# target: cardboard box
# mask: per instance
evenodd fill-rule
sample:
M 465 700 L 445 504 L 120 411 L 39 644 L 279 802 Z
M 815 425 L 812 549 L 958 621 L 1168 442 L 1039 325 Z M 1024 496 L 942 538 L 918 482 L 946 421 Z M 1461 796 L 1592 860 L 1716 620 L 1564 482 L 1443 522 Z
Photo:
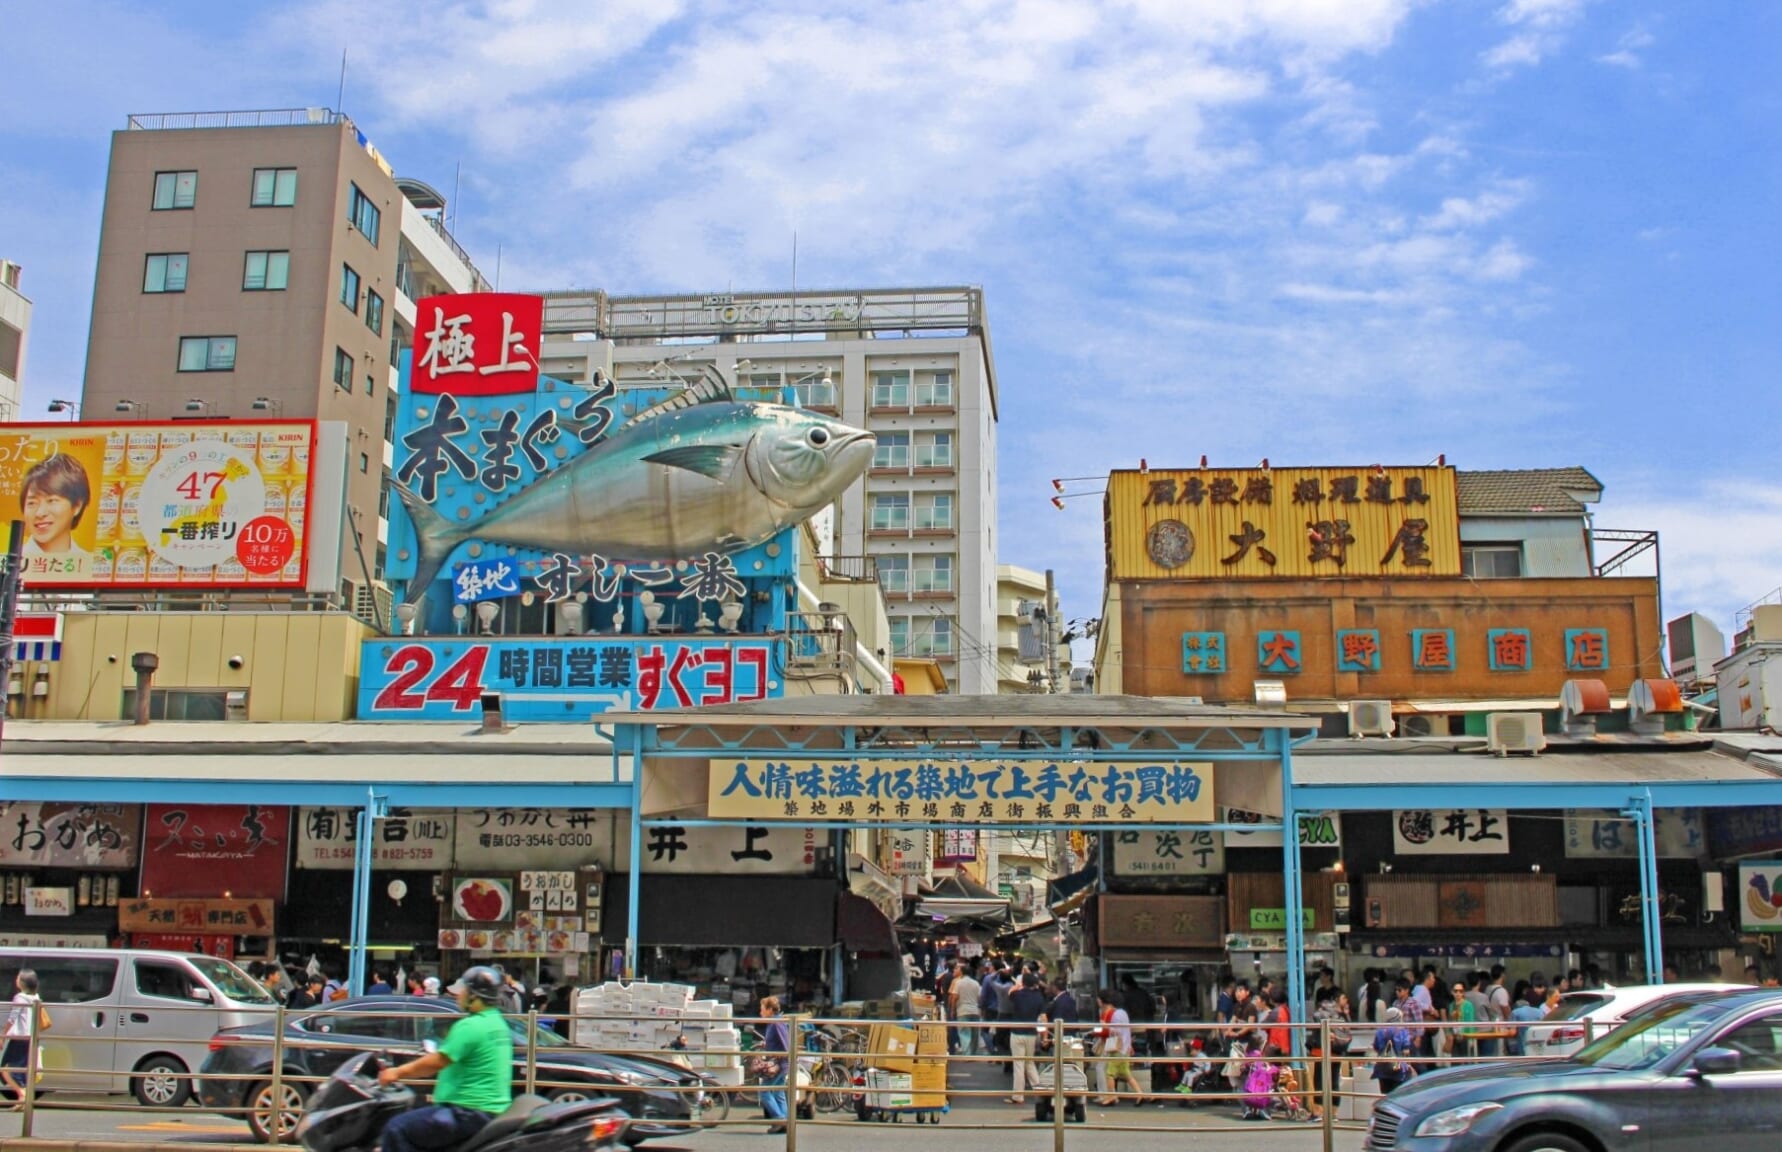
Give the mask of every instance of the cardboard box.
M 945 1093 L 947 1086 L 947 1075 L 945 1062 L 921 1060 L 917 1060 L 912 1077 L 912 1088 L 917 1093 L 932 1092 Z
M 891 1024 L 874 1024 L 869 1031 L 868 1066 L 889 1072 L 905 1074 L 913 1072 L 917 1048 L 917 1033 L 915 1029 Z M 944 1030 L 941 1049 L 944 1053 Z
M 910 1013 L 912 1017 L 919 1019 L 933 1019 L 937 1016 L 935 996 L 929 993 L 913 991 L 909 994 Z
M 947 1053 L 947 1027 L 943 1024 L 918 1024 L 915 1030 L 917 1038 L 916 1051 L 917 1056 L 927 1056 L 944 1057 Z

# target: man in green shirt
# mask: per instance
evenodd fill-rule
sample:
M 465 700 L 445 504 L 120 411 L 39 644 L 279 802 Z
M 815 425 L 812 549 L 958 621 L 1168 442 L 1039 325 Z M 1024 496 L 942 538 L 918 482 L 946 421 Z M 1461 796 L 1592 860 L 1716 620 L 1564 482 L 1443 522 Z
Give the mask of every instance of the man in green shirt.
M 381 1084 L 395 1084 L 411 1078 L 437 1077 L 430 1106 L 412 1110 L 395 1117 L 384 1130 L 381 1141 L 384 1152 L 435 1152 L 464 1144 L 512 1103 L 513 1036 L 499 1009 L 501 978 L 490 966 L 476 966 L 468 969 L 450 989 L 467 1015 L 455 1022 L 438 1050 L 397 1067 L 386 1069 L 378 1075 Z

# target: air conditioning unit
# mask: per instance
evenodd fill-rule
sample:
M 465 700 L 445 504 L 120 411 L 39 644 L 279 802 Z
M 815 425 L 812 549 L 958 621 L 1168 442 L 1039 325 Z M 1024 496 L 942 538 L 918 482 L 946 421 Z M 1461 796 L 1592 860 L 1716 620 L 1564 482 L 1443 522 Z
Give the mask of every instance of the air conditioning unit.
M 1425 714 L 1413 714 L 1405 717 L 1401 724 L 1404 735 L 1408 737 L 1426 737 L 1435 735 L 1437 717 Z
M 1357 700 L 1350 703 L 1348 708 L 1349 734 L 1353 737 L 1378 736 L 1392 737 L 1395 729 L 1390 700 Z
M 1544 749 L 1543 714 L 1536 712 L 1522 713 L 1490 713 L 1487 717 L 1487 739 L 1489 751 L 1499 756 L 1515 753 L 1535 754 Z

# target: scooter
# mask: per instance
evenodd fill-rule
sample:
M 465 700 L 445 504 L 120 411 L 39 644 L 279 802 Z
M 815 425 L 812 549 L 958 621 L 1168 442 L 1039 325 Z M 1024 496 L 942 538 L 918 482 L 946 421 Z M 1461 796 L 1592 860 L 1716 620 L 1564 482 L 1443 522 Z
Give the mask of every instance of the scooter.
M 374 1147 L 392 1118 L 421 1104 L 420 1097 L 406 1085 L 379 1085 L 376 1074 L 385 1066 L 374 1053 L 363 1053 L 346 1062 L 311 1095 L 296 1129 L 297 1140 L 309 1152 L 364 1152 Z M 509 1108 L 453 1152 L 585 1152 L 617 1148 L 629 1119 L 613 1099 L 553 1104 L 538 1095 L 517 1096 Z

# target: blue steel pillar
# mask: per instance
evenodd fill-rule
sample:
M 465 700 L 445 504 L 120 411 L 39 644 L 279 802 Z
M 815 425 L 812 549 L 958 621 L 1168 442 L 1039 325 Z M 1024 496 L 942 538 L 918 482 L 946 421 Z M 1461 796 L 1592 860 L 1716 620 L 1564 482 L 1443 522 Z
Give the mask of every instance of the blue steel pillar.
M 348 983 L 351 996 L 363 995 L 366 984 L 369 910 L 375 824 L 381 800 L 375 793 L 369 793 L 366 805 L 356 812 L 355 846 L 349 950 L 349 968 Z
M 1292 1021 L 1303 1025 L 1308 1019 L 1305 1000 L 1305 946 L 1303 916 L 1304 903 L 1298 828 L 1298 812 L 1293 792 L 1290 741 L 1285 731 L 1277 730 L 1272 734 L 1279 744 L 1281 776 L 1283 855 L 1285 891 L 1287 973 L 1285 977 Z M 1304 1031 L 1296 1030 L 1292 1034 L 1294 1056 L 1304 1056 Z
M 627 912 L 627 931 L 624 948 L 624 976 L 626 980 L 637 979 L 638 943 L 640 919 L 642 844 L 643 829 L 641 824 L 642 770 L 641 733 L 634 732 L 631 752 L 632 788 L 630 819 L 630 845 L 627 884 L 628 897 Z
M 1639 817 L 1638 822 L 1642 917 L 1647 983 L 1661 983 L 1663 970 L 1662 929 L 1655 829 L 1656 812 L 1648 788 L 1639 799 Z

